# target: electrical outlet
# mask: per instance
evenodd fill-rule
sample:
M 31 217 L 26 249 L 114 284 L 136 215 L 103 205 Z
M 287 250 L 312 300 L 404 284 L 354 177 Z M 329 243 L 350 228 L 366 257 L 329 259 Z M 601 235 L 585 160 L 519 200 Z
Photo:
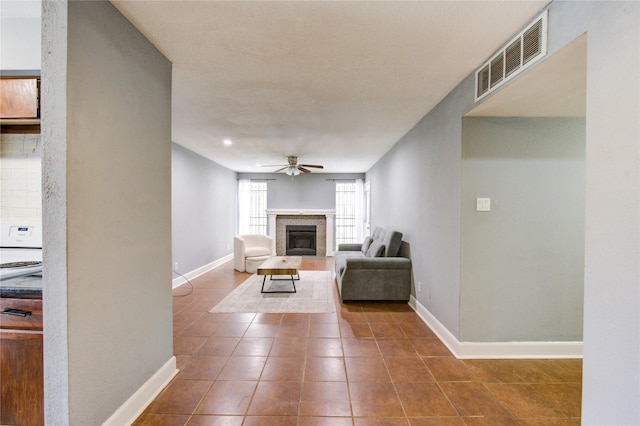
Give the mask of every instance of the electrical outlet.
M 175 262 L 174 265 L 174 271 L 178 271 L 179 267 L 178 262 Z
M 422 292 L 422 283 L 420 282 L 418 282 L 417 288 L 418 292 Z

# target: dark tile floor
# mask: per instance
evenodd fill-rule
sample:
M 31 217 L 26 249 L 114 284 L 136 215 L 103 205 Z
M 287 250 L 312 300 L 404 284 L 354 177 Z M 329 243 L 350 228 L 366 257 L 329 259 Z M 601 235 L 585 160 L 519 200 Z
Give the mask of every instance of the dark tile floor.
M 251 275 L 234 271 L 230 262 L 192 281 L 193 292 L 185 296 L 190 286 L 184 285 L 174 290 L 174 349 L 180 372 L 137 421 L 135 425 L 520 425 L 580 425 L 582 360 L 457 360 L 409 306 L 396 303 L 340 303 L 335 289 L 337 312 L 332 314 L 210 314 L 208 310 Z M 331 270 L 332 259 L 305 259 L 301 270 Z

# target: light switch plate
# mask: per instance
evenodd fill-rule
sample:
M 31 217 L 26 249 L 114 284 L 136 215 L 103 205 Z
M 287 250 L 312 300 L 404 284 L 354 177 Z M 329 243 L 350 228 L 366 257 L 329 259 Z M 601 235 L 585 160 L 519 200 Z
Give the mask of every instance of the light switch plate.
M 491 211 L 491 199 L 489 198 L 477 198 L 476 201 L 476 211 L 481 212 L 486 212 Z

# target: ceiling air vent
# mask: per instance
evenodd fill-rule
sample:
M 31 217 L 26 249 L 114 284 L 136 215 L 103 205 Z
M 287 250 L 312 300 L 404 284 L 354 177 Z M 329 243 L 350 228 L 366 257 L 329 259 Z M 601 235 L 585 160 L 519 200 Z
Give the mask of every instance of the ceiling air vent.
M 475 101 L 478 101 L 525 69 L 546 54 L 547 10 L 521 32 L 483 64 L 476 73 L 476 92 Z

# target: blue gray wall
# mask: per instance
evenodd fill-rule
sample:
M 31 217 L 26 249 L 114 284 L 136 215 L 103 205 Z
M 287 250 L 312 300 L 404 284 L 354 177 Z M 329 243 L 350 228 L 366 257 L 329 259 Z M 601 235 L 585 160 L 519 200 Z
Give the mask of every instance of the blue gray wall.
M 640 377 L 640 285 L 639 173 L 640 107 L 640 4 L 636 2 L 552 2 L 549 7 L 548 55 L 552 54 L 581 35 L 587 33 L 587 77 L 585 221 L 584 282 L 584 323 L 583 424 L 609 424 L 630 425 L 639 423 Z M 462 117 L 473 105 L 474 83 L 471 75 L 466 79 L 429 113 L 384 157 L 367 173 L 372 193 L 372 223 L 394 227 L 405 233 L 405 238 L 411 245 L 415 281 L 422 281 L 424 290 L 415 296 L 458 340 L 468 335 L 468 322 L 461 326 L 460 319 L 474 315 L 468 302 L 461 313 L 461 261 L 462 215 L 461 211 L 462 135 Z M 513 321 L 511 314 L 490 319 L 498 323 Z M 525 292 L 516 297 L 528 297 Z
M 43 167 L 45 422 L 52 425 L 101 425 L 157 372 L 174 361 L 169 373 L 175 372 L 172 335 L 171 254 L 171 63 L 108 2 L 45 2 L 43 9 L 42 112 Z
M 470 118 L 463 119 L 461 217 L 461 259 L 460 340 L 476 342 L 521 341 L 581 341 L 583 320 L 585 172 L 585 119 L 579 118 Z M 491 212 L 476 212 L 476 197 L 490 197 Z
M 268 193 L 267 208 L 274 209 L 335 209 L 335 182 L 341 180 L 363 179 L 365 174 L 330 174 L 320 173 L 302 174 L 292 178 L 282 173 L 267 173 L 263 174 L 241 173 L 238 178 L 247 179 L 267 179 Z
M 233 252 L 233 238 L 235 234 L 237 211 L 237 182 L 236 173 L 181 146 L 174 143 L 172 147 L 171 169 L 172 173 L 172 252 L 173 264 L 178 263 L 178 272 L 184 274 L 207 265 L 228 255 Z

